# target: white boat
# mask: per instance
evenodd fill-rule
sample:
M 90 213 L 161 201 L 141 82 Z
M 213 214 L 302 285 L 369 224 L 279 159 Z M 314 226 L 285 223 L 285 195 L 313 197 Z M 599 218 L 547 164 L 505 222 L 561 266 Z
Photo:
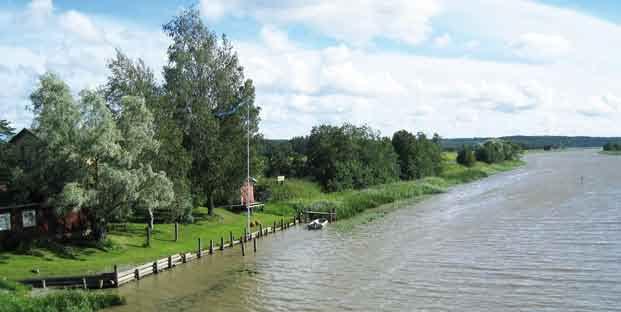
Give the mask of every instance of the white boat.
M 318 230 L 323 228 L 328 225 L 328 220 L 326 219 L 320 218 L 322 219 L 316 219 L 311 222 L 307 225 L 307 228 L 310 230 Z

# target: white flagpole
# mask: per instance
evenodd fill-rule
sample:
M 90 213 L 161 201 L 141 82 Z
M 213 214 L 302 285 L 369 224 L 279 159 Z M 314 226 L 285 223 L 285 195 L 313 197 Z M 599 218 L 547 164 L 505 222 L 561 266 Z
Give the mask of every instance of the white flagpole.
M 250 182 L 250 147 L 249 149 L 250 143 L 250 101 L 248 101 L 247 112 L 247 167 L 247 186 L 246 193 L 247 219 L 247 233 L 251 233 L 250 230 L 250 208 L 248 198 L 249 200 Z

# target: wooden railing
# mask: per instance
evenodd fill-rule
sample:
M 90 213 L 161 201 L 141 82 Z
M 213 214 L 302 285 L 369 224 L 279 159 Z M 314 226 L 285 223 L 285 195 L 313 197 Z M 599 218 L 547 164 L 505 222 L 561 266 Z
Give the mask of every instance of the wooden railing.
M 21 282 L 37 288 L 55 287 L 68 288 L 80 288 L 89 289 L 119 287 L 125 284 L 141 279 L 150 275 L 173 269 L 177 266 L 193 261 L 207 255 L 212 255 L 227 248 L 231 248 L 237 245 L 241 246 L 241 255 L 245 256 L 245 243 L 252 241 L 254 253 L 257 249 L 256 239 L 279 231 L 283 231 L 301 222 L 300 215 L 290 222 L 286 222 L 282 218 L 280 223 L 274 222 L 273 226 L 265 228 L 259 224 L 259 231 L 254 232 L 246 235 L 242 235 L 236 241 L 231 231 L 227 241 L 222 236 L 219 242 L 209 241 L 208 248 L 203 248 L 200 238 L 198 240 L 198 247 L 196 251 L 175 254 L 136 266 L 122 269 L 116 264 L 113 272 L 84 276 L 60 277 L 32 279 L 22 280 Z

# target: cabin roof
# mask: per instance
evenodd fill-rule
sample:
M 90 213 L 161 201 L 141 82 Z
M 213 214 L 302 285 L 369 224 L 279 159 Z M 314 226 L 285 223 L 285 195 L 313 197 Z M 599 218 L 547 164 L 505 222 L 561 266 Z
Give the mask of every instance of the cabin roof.
M 21 138 L 25 136 L 29 135 L 33 137 L 38 138 L 32 131 L 26 128 L 24 128 L 12 137 L 10 138 L 8 142 L 10 143 L 14 143 L 18 141 Z

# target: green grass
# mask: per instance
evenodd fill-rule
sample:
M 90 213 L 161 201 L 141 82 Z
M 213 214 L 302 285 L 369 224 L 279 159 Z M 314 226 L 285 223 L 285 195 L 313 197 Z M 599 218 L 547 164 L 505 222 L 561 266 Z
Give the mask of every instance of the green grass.
M 346 219 L 356 216 L 369 209 L 398 201 L 444 192 L 448 187 L 477 180 L 496 173 L 511 170 L 525 163 L 521 161 L 507 161 L 495 164 L 489 164 L 478 162 L 473 167 L 465 167 L 456 163 L 456 153 L 444 153 L 443 172 L 440 177 L 430 177 L 414 181 L 403 181 L 375 186 L 362 190 L 352 190 L 330 193 L 316 193 L 317 186 L 313 186 L 311 190 L 305 191 L 297 189 L 310 184 L 300 185 L 295 186 L 296 192 L 303 194 L 315 194 L 311 196 L 282 196 L 283 200 L 267 203 L 266 212 L 289 215 L 301 210 L 325 211 L 336 210 L 339 219 Z M 376 216 L 368 215 L 361 218 L 363 219 Z
M 174 226 L 170 224 L 155 224 L 151 247 L 144 247 L 145 239 L 145 224 L 129 223 L 114 226 L 109 233 L 109 241 L 107 248 L 85 247 L 72 247 L 68 250 L 60 251 L 55 249 L 35 247 L 26 254 L 21 254 L 14 252 L 0 252 L 0 276 L 14 280 L 42 277 L 89 274 L 112 271 L 115 264 L 125 267 L 143 263 L 176 253 L 197 250 L 197 240 L 200 236 L 204 249 L 208 246 L 210 238 L 214 240 L 214 244 L 219 244 L 221 237 L 228 238 L 231 230 L 237 238 L 243 234 L 246 222 L 246 214 L 236 214 L 224 209 L 215 209 L 216 216 L 209 218 L 199 217 L 206 214 L 205 209 L 201 208 L 198 212 L 197 222 L 189 225 L 180 225 L 180 238 L 178 242 L 174 242 Z M 255 213 L 253 219 L 267 225 L 280 220 L 281 216 L 264 213 Z M 32 271 L 37 268 L 40 273 L 35 275 Z
M 617 155 L 615 156 L 621 155 L 621 151 L 603 151 L 603 150 L 599 152 L 600 154 L 607 155 Z
M 270 191 L 270 200 L 275 201 L 280 201 L 301 198 L 310 198 L 318 196 L 322 194 L 320 187 L 315 183 L 309 181 L 298 179 L 288 179 L 283 183 L 279 183 L 273 179 L 263 179 L 263 180 L 258 187 L 267 187 Z
M 0 282 L 0 311 L 13 312 L 30 311 L 34 312 L 43 311 L 47 312 L 76 311 L 96 311 L 110 306 L 121 305 L 125 303 L 124 299 L 115 294 L 105 293 L 99 293 L 71 290 L 55 291 L 44 294 L 35 295 L 30 293 L 30 288 L 22 284 L 2 279 Z

